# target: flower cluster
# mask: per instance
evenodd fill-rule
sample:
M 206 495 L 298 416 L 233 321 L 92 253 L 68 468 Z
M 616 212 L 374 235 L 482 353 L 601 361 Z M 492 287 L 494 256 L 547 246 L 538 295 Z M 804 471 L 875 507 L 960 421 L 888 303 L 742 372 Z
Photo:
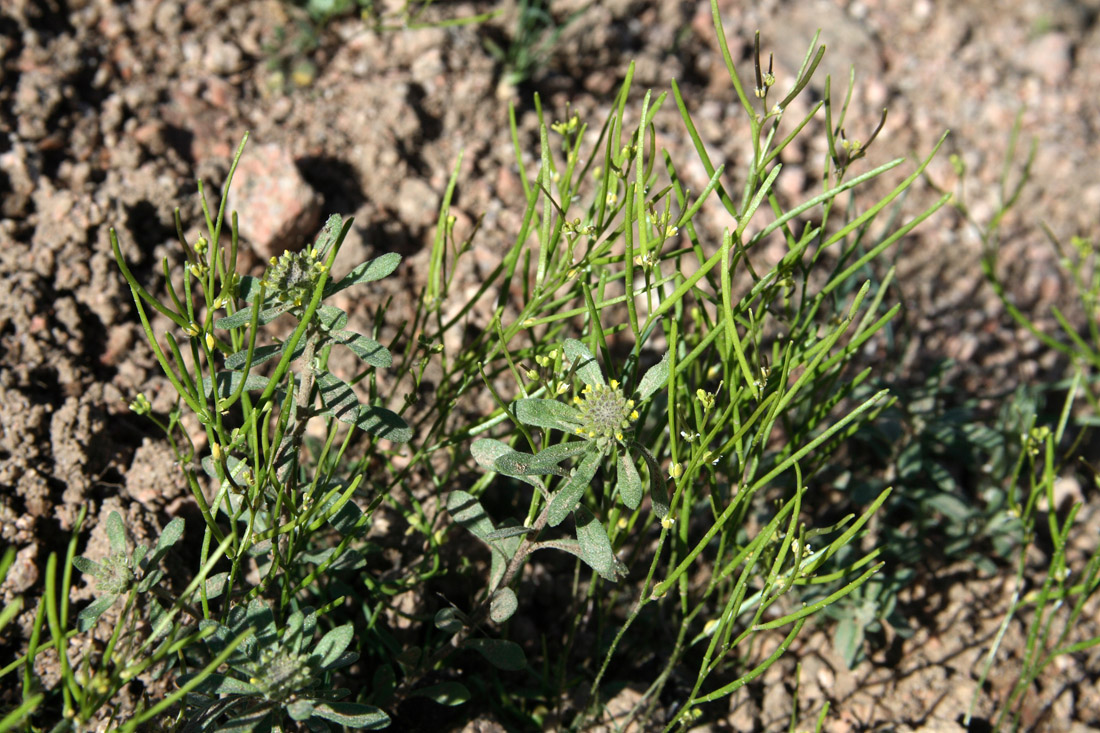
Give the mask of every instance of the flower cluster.
M 578 410 L 581 423 L 575 430 L 577 435 L 596 440 L 600 449 L 606 451 L 612 439 L 622 443 L 624 439 L 624 431 L 629 429 L 639 416 L 636 410 L 634 400 L 626 398 L 617 380 L 610 380 L 609 384 L 589 384 L 584 387 L 580 394 L 574 397 L 574 403 Z
M 247 666 L 252 673 L 249 681 L 263 697 L 269 700 L 284 701 L 299 690 L 310 686 L 312 681 L 309 665 L 309 654 L 299 654 L 281 646 L 260 651 L 260 660 Z
M 272 257 L 267 271 L 262 282 L 278 301 L 298 307 L 310 298 L 317 281 L 327 270 L 316 248 L 313 247 L 301 252 L 286 251 L 278 258 Z

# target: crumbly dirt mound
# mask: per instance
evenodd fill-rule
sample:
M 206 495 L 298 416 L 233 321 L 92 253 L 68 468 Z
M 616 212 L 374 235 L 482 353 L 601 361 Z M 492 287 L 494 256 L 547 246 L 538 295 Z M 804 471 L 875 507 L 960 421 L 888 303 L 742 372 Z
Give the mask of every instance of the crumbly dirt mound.
M 0 390 L 0 537 L 20 550 L 2 600 L 24 593 L 32 610 L 47 556 L 62 549 L 81 505 L 91 507 L 86 531 L 120 508 L 134 530 L 151 532 L 190 505 L 168 449 L 126 405 L 140 391 L 162 412 L 174 396 L 157 367 L 111 255 L 107 227 L 115 227 L 137 277 L 155 292 L 162 285 L 161 262 L 179 264 L 172 210 L 177 207 L 189 237 L 200 217 L 193 179 L 221 185 L 237 140 L 251 130 L 248 157 L 278 185 L 250 192 L 243 180 L 237 207 L 244 239 L 264 258 L 313 227 L 321 213 L 354 214 L 357 223 L 342 255 L 348 263 L 388 250 L 405 255 L 399 278 L 387 286 L 395 322 L 410 310 L 443 190 L 460 152 L 464 155 L 454 210 L 460 235 L 483 220 L 457 289 L 476 287 L 520 226 L 523 208 L 504 101 L 514 99 L 530 171 L 538 164 L 534 90 L 554 120 L 571 108 L 598 128 L 631 59 L 636 62 L 635 95 L 678 78 L 715 163 L 725 163 L 732 178 L 746 158 L 746 132 L 710 26 L 709 1 L 619 0 L 594 5 L 564 31 L 552 57 L 519 89 L 500 83 L 501 69 L 484 50 L 483 34 L 498 33 L 509 15 L 494 25 L 376 33 L 351 18 L 326 27 L 306 68 L 279 43 L 280 33 L 293 26 L 293 11 L 275 0 L 132 0 L 9 0 L 0 9 Z M 966 201 L 978 221 L 991 218 L 1012 122 L 1022 109 L 1023 139 L 1040 138 L 1032 179 L 1015 211 L 1002 222 L 1002 271 L 1019 306 L 1052 325 L 1050 304 L 1068 306 L 1065 275 L 1038 224 L 1060 237 L 1097 236 L 1100 205 L 1100 78 L 1100 5 L 1094 0 L 934 4 L 931 0 L 823 0 L 743 3 L 721 0 L 732 53 L 747 72 L 754 28 L 761 28 L 764 52 L 774 52 L 780 89 L 793 77 L 818 27 L 836 95 L 854 64 L 857 84 L 846 125 L 851 138 L 869 136 L 884 106 L 891 113 L 870 157 L 925 156 L 948 127 L 952 132 L 929 176 L 948 190 L 957 182 L 948 154 L 957 154 L 969 170 Z M 800 706 L 810 722 L 825 700 L 833 704 L 827 730 L 958 730 L 981 662 L 1009 598 L 1005 580 L 948 576 L 950 581 L 913 588 L 904 602 L 922 609 L 927 624 L 850 673 L 837 661 L 824 631 L 806 636 L 791 658 L 731 699 L 726 730 L 785 730 L 796 658 L 803 660 Z M 1026 331 L 1014 327 L 981 277 L 978 238 L 959 216 L 944 208 L 897 247 L 898 285 L 912 337 L 904 368 L 911 374 L 945 356 L 957 360 L 950 377 L 971 394 L 1001 394 L 1022 381 L 1053 377 L 1066 367 Z M 1036 731 L 1100 725 L 1095 654 L 1069 660 L 1045 677 L 1025 724 Z M 794 201 L 818 187 L 820 151 L 811 142 L 788 152 L 778 191 Z M 679 161 L 693 160 L 690 143 L 670 101 L 656 119 L 661 142 Z M 714 237 L 731 222 L 720 206 L 706 206 L 700 225 Z M 256 210 L 263 197 L 293 211 L 281 229 Z M 27 610 L 0 643 L 15 652 L 33 620 Z M 919 183 L 903 206 L 910 216 L 934 198 L 930 187 Z M 450 18 L 484 11 L 489 7 L 460 2 L 439 8 Z M 1018 655 L 1024 629 L 1011 627 L 1001 654 Z M 696 191 L 706 175 L 689 164 L 684 174 Z M 1006 694 L 999 680 L 989 680 L 986 700 Z M 556 8 L 563 18 L 584 3 L 569 1 Z M 366 318 L 366 307 L 347 303 L 354 317 Z

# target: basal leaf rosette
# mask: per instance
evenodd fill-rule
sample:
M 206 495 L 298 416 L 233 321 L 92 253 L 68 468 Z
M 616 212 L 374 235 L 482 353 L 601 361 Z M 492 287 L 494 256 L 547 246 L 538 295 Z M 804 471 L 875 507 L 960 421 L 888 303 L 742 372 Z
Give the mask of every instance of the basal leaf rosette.
M 519 550 L 520 534 L 537 533 L 546 525 L 556 527 L 572 515 L 576 524 L 575 539 L 538 540 L 524 546 L 526 552 L 551 546 L 575 555 L 611 583 L 627 573 L 627 569 L 616 557 L 605 525 L 582 501 L 600 469 L 614 455 L 615 494 L 631 512 L 639 508 L 645 491 L 637 463 L 639 459 L 647 464 L 653 513 L 662 520 L 668 513 L 668 500 L 661 470 L 651 452 L 633 436 L 640 414 L 638 408 L 668 381 L 668 355 L 644 374 L 630 393 L 616 380 L 608 380 L 590 351 L 582 342 L 570 339 L 563 342 L 562 383 L 556 374 L 542 374 L 552 394 L 566 394 L 568 381 L 577 376 L 584 385 L 568 404 L 557 399 L 523 398 L 512 404 L 513 418 L 525 425 L 565 433 L 564 441 L 554 442 L 548 434 L 541 450 L 533 454 L 514 450 L 507 442 L 483 437 L 471 445 L 472 456 L 484 468 L 534 485 L 546 502 L 544 512 L 533 526 L 503 526 L 497 530 L 476 498 L 464 492 L 452 492 L 447 507 L 457 521 L 494 549 L 494 568 L 491 588 L 496 588 L 504 564 Z M 556 349 L 535 362 L 544 370 L 560 357 Z
M 668 380 L 668 355 L 641 377 L 635 392 L 638 401 L 625 391 L 619 380 L 607 380 L 596 359 L 585 345 L 577 340 L 567 339 L 562 346 L 571 371 L 585 384 L 568 405 L 557 400 L 534 398 L 521 399 L 513 406 L 516 419 L 529 426 L 558 430 L 581 439 L 587 445 L 579 446 L 574 442 L 548 446 L 534 456 L 509 450 L 507 455 L 496 457 L 493 468 L 507 475 L 563 473 L 570 478 L 550 499 L 549 524 L 555 526 L 577 507 L 579 500 L 597 472 L 602 458 L 614 455 L 617 466 L 617 488 L 620 499 L 627 508 L 634 510 L 640 505 L 643 495 L 642 482 L 632 454 L 636 455 L 648 465 L 655 512 L 662 518 L 667 512 L 667 502 L 660 470 L 650 451 L 632 437 L 639 416 L 638 405 L 648 399 Z M 579 462 L 571 473 L 559 468 L 558 464 L 570 457 L 579 457 Z

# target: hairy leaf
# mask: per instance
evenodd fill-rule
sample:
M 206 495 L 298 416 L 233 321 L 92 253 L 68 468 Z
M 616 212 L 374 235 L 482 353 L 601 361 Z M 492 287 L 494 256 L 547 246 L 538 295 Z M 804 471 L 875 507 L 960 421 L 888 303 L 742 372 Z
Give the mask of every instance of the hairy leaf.
M 669 355 L 667 351 L 662 358 L 661 361 L 646 371 L 639 383 L 637 390 L 640 399 L 644 401 L 648 399 L 667 382 L 669 375 Z
M 72 561 L 74 566 L 83 573 L 94 577 L 98 577 L 106 571 L 97 563 L 82 556 L 74 556 Z
M 507 526 L 493 531 L 486 535 L 486 540 L 501 540 L 519 536 L 525 535 L 533 531 L 533 528 L 522 526 Z
M 361 405 L 356 419 L 354 423 L 359 429 L 369 434 L 395 442 L 404 443 L 412 439 L 413 433 L 411 427 L 397 414 L 385 408 L 375 406 Z
M 603 386 L 605 382 L 604 376 L 594 356 L 582 342 L 574 339 L 566 339 L 563 344 L 565 355 L 573 363 L 575 372 L 587 386 Z
M 495 529 L 491 520 L 477 499 L 467 492 L 460 490 L 453 490 L 447 497 L 447 509 L 454 519 L 462 526 L 483 541 L 488 541 L 487 536 Z
M 581 507 L 574 512 L 576 521 L 577 537 L 581 550 L 581 558 L 604 579 L 615 582 L 619 576 L 626 574 L 626 569 L 614 554 L 604 527 L 587 508 Z
M 572 433 L 580 421 L 580 416 L 576 409 L 560 401 L 538 398 L 523 398 L 514 403 L 515 416 L 521 423 L 542 428 L 550 428 Z
M 229 694 L 246 695 L 259 695 L 259 689 L 247 682 L 222 674 L 213 673 L 207 676 L 193 689 L 197 692 L 213 695 Z M 179 676 L 178 682 L 181 686 L 186 684 L 198 676 L 198 674 L 187 673 Z
M 316 374 L 316 382 L 323 403 L 326 409 L 326 413 L 330 413 L 339 420 L 346 423 L 355 424 L 358 414 L 359 401 L 351 387 L 330 372 L 325 371 Z
M 373 730 L 389 727 L 390 719 L 386 713 L 376 707 L 360 703 L 348 702 L 329 701 L 315 705 L 312 717 L 325 719 L 348 727 Z
M 603 454 L 598 451 L 587 453 L 569 480 L 553 497 L 548 508 L 548 522 L 550 526 L 557 526 L 573 511 L 594 477 Z
M 337 627 L 326 633 L 314 649 L 314 655 L 320 656 L 320 669 L 325 670 L 330 669 L 333 662 L 337 660 L 351 642 L 354 634 L 354 625 L 349 623 Z
M 507 475 L 569 475 L 558 464 L 570 457 L 576 456 L 590 449 L 591 445 L 582 441 L 568 443 L 551 446 L 535 454 L 530 454 L 512 451 L 499 457 L 494 463 L 494 469 Z
M 383 368 L 391 366 L 392 362 L 392 356 L 388 349 L 372 339 L 351 331 L 341 330 L 331 334 L 333 340 L 347 347 L 361 359 L 372 366 Z
M 126 535 L 121 516 L 117 511 L 111 511 L 107 518 L 106 525 L 106 529 L 112 554 L 121 554 L 126 552 Z
M 387 276 L 393 272 L 401 262 L 401 255 L 394 253 L 387 253 L 377 258 L 361 264 L 353 269 L 339 281 L 325 288 L 325 297 L 355 285 L 378 280 Z
M 336 504 L 341 504 L 339 508 L 335 513 L 328 517 L 327 522 L 344 536 L 365 529 L 366 522 L 361 524 L 363 510 L 349 498 L 342 496 L 347 487 L 340 484 L 341 492 L 335 494 L 321 506 L 319 511 L 323 514 L 328 514 Z
M 510 588 L 507 587 L 498 589 L 493 595 L 490 605 L 490 618 L 497 623 L 502 623 L 508 620 L 515 612 L 518 606 L 518 601 L 514 591 Z
M 346 312 L 341 309 L 334 306 L 321 304 L 317 309 L 316 316 L 318 321 L 325 331 L 333 332 L 343 329 L 347 323 L 348 317 Z
M 252 367 L 257 366 L 276 357 L 282 356 L 286 343 L 256 347 L 253 351 Z M 247 348 L 227 356 L 223 365 L 228 369 L 237 370 L 245 366 L 247 362 Z M 305 346 L 303 341 L 296 349 L 290 361 L 296 360 L 302 356 Z
M 451 607 L 444 607 L 435 614 L 434 621 L 434 625 L 439 629 L 450 634 L 456 634 L 464 628 L 464 622 L 457 611 Z
M 490 589 L 495 588 L 502 578 L 508 562 L 512 559 L 520 543 L 520 538 L 511 536 L 501 539 L 493 537 L 495 530 L 493 523 L 475 497 L 461 490 L 454 490 L 448 495 L 447 504 L 448 511 L 458 523 L 488 545 L 492 551 L 490 577 Z
M 251 304 L 259 294 L 261 278 L 250 276 L 241 276 L 238 286 L 238 296 L 245 302 Z M 222 327 L 215 324 L 218 328 Z
M 237 390 L 243 378 L 245 381 L 245 391 L 257 391 L 265 389 L 270 381 L 267 377 L 256 374 L 247 374 L 247 380 L 241 371 L 223 371 L 216 374 L 217 390 L 217 396 L 222 399 L 226 399 L 232 396 Z M 207 375 L 203 377 L 202 390 L 208 398 L 213 396 L 210 377 Z
M 213 599 L 218 597 L 225 591 L 228 581 L 228 572 L 221 572 L 208 577 L 205 581 L 206 594 L 208 599 Z M 201 598 L 201 590 L 197 587 L 192 594 L 186 597 L 187 602 L 194 604 L 199 602 Z
M 314 705 L 313 701 L 307 698 L 300 698 L 285 705 L 285 709 L 290 718 L 296 721 L 304 721 L 309 719 L 312 715 L 314 711 Z
M 501 441 L 487 438 L 483 438 L 474 441 L 471 447 L 471 453 L 477 463 L 483 468 L 516 478 L 534 486 L 538 486 L 537 481 L 522 474 L 510 473 L 505 466 L 497 467 L 496 460 L 508 454 L 517 453 L 511 447 Z
M 214 325 L 215 329 L 229 330 L 242 327 L 251 323 L 252 313 L 252 308 L 242 308 L 231 315 L 215 320 Z M 262 310 L 258 315 L 258 324 L 262 325 L 271 322 L 281 315 L 291 310 L 294 306 L 290 304 L 279 304 Z
M 79 631 L 86 631 L 90 629 L 94 626 L 97 619 L 114 603 L 118 596 L 113 593 L 98 598 L 80 612 L 77 617 L 78 622 L 77 627 Z
M 332 214 L 328 218 L 317 238 L 315 241 L 314 246 L 320 254 L 325 251 L 337 241 L 343 228 L 343 218 L 338 214 Z
M 491 557 L 490 579 L 489 590 L 493 590 L 498 587 L 502 580 L 508 564 L 515 555 L 522 539 L 513 532 L 508 532 L 519 528 L 518 524 L 514 519 L 506 518 L 501 523 L 501 528 L 488 536 L 493 540 L 491 544 L 494 550 Z M 508 533 L 502 539 L 496 539 L 493 535 L 500 533 Z
M 185 522 L 183 518 L 179 517 L 174 517 L 163 529 L 150 559 L 152 563 L 159 561 L 168 551 L 173 546 L 182 538 L 185 526 Z
M 618 486 L 619 494 L 624 504 L 631 510 L 637 509 L 641 501 L 643 494 L 641 479 L 637 469 L 627 452 L 623 451 L 618 457 Z

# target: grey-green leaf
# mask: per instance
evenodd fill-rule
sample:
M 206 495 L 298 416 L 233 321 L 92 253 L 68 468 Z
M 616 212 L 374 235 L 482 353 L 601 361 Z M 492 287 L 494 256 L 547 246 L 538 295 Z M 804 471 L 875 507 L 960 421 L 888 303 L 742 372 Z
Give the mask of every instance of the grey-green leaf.
M 142 568 L 142 562 L 149 550 L 149 549 L 145 544 L 137 544 L 131 556 L 131 567 L 136 568 Z
M 79 631 L 86 631 L 93 627 L 98 617 L 104 613 L 115 601 L 118 595 L 111 593 L 98 598 L 80 612 L 77 617 L 78 622 L 77 626 Z
M 592 445 L 582 440 L 576 440 L 544 448 L 533 455 L 512 451 L 498 458 L 493 464 L 494 468 L 501 473 L 512 475 L 545 475 L 549 474 L 560 475 L 567 475 L 564 470 L 557 465 L 564 460 L 578 456 L 587 450 L 592 449 Z
M 301 698 L 293 701 L 285 705 L 285 709 L 290 718 L 296 721 L 304 721 L 309 719 L 312 715 L 314 711 L 314 706 L 313 701 L 307 698 Z
M 470 692 L 463 684 L 453 681 L 448 681 L 442 683 L 414 690 L 409 693 L 410 696 L 427 698 L 441 705 L 450 706 L 456 706 L 468 702 L 470 698 Z
M 214 327 L 218 329 L 229 330 L 250 324 L 252 316 L 252 308 L 244 308 L 228 316 L 219 319 L 214 322 Z M 295 306 L 289 304 L 280 304 L 264 309 L 259 313 L 257 321 L 260 325 L 271 322 Z
M 330 372 L 325 371 L 316 374 L 316 382 L 323 403 L 327 413 L 330 413 L 342 422 L 353 424 L 358 416 L 359 400 L 350 386 Z
M 348 317 L 346 312 L 341 309 L 334 306 L 321 304 L 317 310 L 316 317 L 323 328 L 327 331 L 332 332 L 342 330 L 347 323 Z
M 361 508 L 349 499 L 344 501 L 340 508 L 327 519 L 328 523 L 344 536 L 364 529 L 366 524 L 363 520 L 363 512 Z M 341 501 L 341 494 L 335 495 L 321 507 L 321 512 L 328 514 L 332 511 L 332 507 Z
M 537 460 L 549 463 L 560 463 L 562 460 L 579 455 L 591 449 L 592 445 L 581 440 L 547 446 L 535 455 Z
M 401 262 L 401 256 L 396 253 L 388 253 L 357 266 L 338 282 L 326 289 L 326 297 L 354 285 L 378 280 L 391 274 Z
M 118 554 L 125 553 L 126 549 L 126 535 L 121 516 L 117 511 L 111 511 L 108 516 L 106 523 L 106 529 L 112 554 Z
M 316 375 L 316 382 L 326 409 L 320 415 L 325 416 L 333 416 L 342 422 L 353 425 L 369 434 L 396 442 L 406 442 L 412 438 L 412 430 L 404 420 L 395 413 L 385 408 L 361 404 L 350 386 L 329 372 L 321 372 Z
M 172 547 L 182 538 L 185 526 L 185 522 L 183 518 L 179 517 L 175 517 L 165 526 L 158 540 L 153 553 L 151 557 L 151 561 L 159 561 L 167 552 Z
M 613 582 L 617 580 L 620 575 L 625 575 L 626 569 L 613 553 L 607 534 L 603 526 L 590 511 L 583 507 L 579 507 L 574 514 L 576 520 L 577 538 L 580 546 L 582 559 L 603 578 Z
M 272 733 L 276 728 L 278 721 L 275 708 L 261 708 L 257 711 L 252 709 L 245 709 L 241 714 L 224 721 L 219 720 L 215 729 L 218 733 Z M 231 710 L 235 713 L 236 709 L 230 707 L 226 710 Z
M 214 695 L 227 694 L 258 695 L 259 691 L 256 687 L 242 680 L 215 673 L 207 676 L 193 689 L 198 692 Z M 186 684 L 199 675 L 198 673 L 190 673 L 179 676 L 178 681 L 181 686 Z
M 518 601 L 514 592 L 511 588 L 505 587 L 497 590 L 493 595 L 490 604 L 490 618 L 497 623 L 502 623 L 508 620 L 515 612 L 518 606 Z
M 300 561 L 320 565 L 335 557 L 330 564 L 326 566 L 326 572 L 333 572 L 358 569 L 366 564 L 365 558 L 354 548 L 346 548 L 336 557 L 337 547 L 330 547 L 325 549 L 313 552 L 304 552 L 297 556 Z
M 460 490 L 454 490 L 447 496 L 447 510 L 458 523 L 488 545 L 492 551 L 490 577 L 490 589 L 494 588 L 500 581 L 508 563 L 513 556 L 520 542 L 519 537 L 510 536 L 500 539 L 494 536 L 496 530 L 492 522 L 477 499 L 468 493 Z
M 641 400 L 643 401 L 648 399 L 667 382 L 669 374 L 669 353 L 666 352 L 660 362 L 655 365 L 646 371 L 639 383 L 637 391 Z
M 354 423 L 359 429 L 369 434 L 395 442 L 404 443 L 412 439 L 413 433 L 412 428 L 397 414 L 385 408 L 367 405 L 360 405 L 358 416 Z
M 207 599 L 213 599 L 219 597 L 225 590 L 228 584 L 229 572 L 221 572 L 206 578 L 205 583 L 206 595 Z M 191 597 L 190 602 L 197 603 L 200 596 L 200 589 L 196 588 Z
M 484 539 L 491 541 L 508 539 L 509 538 L 525 535 L 533 531 L 532 527 L 518 526 L 508 526 L 497 529 L 492 532 L 488 533 Z
M 482 468 L 495 471 L 494 463 L 498 457 L 515 451 L 505 443 L 501 441 L 489 438 L 482 438 L 474 441 L 471 447 L 471 454 L 475 460 Z
M 150 570 L 142 577 L 141 581 L 136 584 L 135 588 L 138 593 L 147 593 L 152 587 L 160 582 L 164 575 L 163 571 L 158 567 Z
M 359 358 L 375 367 L 384 368 L 392 365 L 392 356 L 388 349 L 372 339 L 351 331 L 341 330 L 332 334 L 333 340 L 345 346 L 355 353 Z
M 230 315 L 215 320 L 213 325 L 216 329 L 225 330 L 230 330 L 243 327 L 251 322 L 252 308 L 243 308 Z
M 257 366 L 275 357 L 281 357 L 286 343 L 256 347 L 253 351 L 252 367 Z M 247 362 L 247 348 L 227 356 L 224 365 L 227 369 L 236 370 L 244 367 Z M 305 345 L 303 339 L 294 352 L 291 361 L 297 360 L 304 353 Z
M 838 655 L 842 658 L 850 669 L 854 667 L 861 651 L 864 639 L 864 628 L 854 613 L 840 620 L 834 634 L 834 648 Z
M 522 474 L 509 473 L 505 467 L 496 467 L 496 460 L 505 455 L 516 453 L 511 447 L 501 441 L 487 438 L 483 438 L 474 441 L 471 447 L 471 453 L 477 463 L 484 469 L 498 472 L 511 476 L 534 486 L 538 485 L 536 481 Z
M 235 393 L 244 378 L 243 372 L 237 371 L 223 371 L 216 374 L 217 390 L 217 396 L 222 399 L 228 398 Z M 245 380 L 245 391 L 258 391 L 266 388 L 270 378 L 257 374 L 250 373 Z M 203 377 L 203 391 L 208 397 L 212 397 L 211 381 L 209 375 Z
M 563 345 L 565 354 L 574 365 L 575 372 L 587 386 L 602 386 L 606 383 L 604 377 L 594 356 L 582 342 L 574 339 L 566 339 Z
M 518 671 L 526 668 L 526 659 L 522 648 L 513 642 L 499 639 L 469 639 L 465 642 L 464 647 L 477 651 L 496 667 L 506 671 Z
M 461 490 L 453 490 L 447 497 L 447 510 L 459 524 L 483 541 L 487 541 L 487 537 L 495 528 L 491 520 L 485 512 L 478 500 L 470 494 Z
M 327 220 L 316 240 L 314 246 L 319 253 L 324 253 L 338 238 L 343 228 L 343 222 L 342 217 L 338 214 L 332 214 Z
M 98 577 L 106 571 L 97 563 L 82 556 L 73 556 L 73 564 L 78 570 L 87 575 Z
M 548 522 L 550 526 L 557 526 L 575 509 L 585 490 L 590 484 L 596 472 L 602 453 L 598 451 L 592 451 L 585 456 L 567 483 L 552 497 L 548 510 Z
M 544 455 L 545 450 L 535 455 L 513 451 L 498 458 L 493 464 L 493 468 L 499 472 L 510 476 L 555 475 L 565 476 L 569 474 L 557 464 L 565 460 L 565 456 L 555 458 L 551 455 Z M 575 455 L 583 451 L 587 445 L 583 443 L 568 444 L 579 446 L 580 450 L 573 451 Z
M 330 701 L 315 704 L 312 717 L 325 719 L 348 727 L 375 730 L 388 727 L 390 719 L 386 713 L 373 706 L 359 703 Z
M 641 479 L 637 469 L 627 452 L 623 451 L 618 458 L 618 486 L 619 494 L 625 506 L 632 510 L 637 509 L 641 501 L 643 493 Z
M 261 278 L 249 276 L 242 276 L 238 285 L 238 294 L 241 299 L 247 303 L 252 304 L 258 295 L 261 288 Z
M 505 572 L 510 561 L 515 555 L 522 539 L 514 533 L 497 540 L 494 535 L 519 528 L 518 524 L 514 519 L 506 518 L 501 523 L 501 529 L 489 534 L 488 538 L 492 539 L 490 545 L 493 549 L 491 560 L 489 589 L 492 590 L 498 587 L 503 578 Z
M 580 422 L 580 415 L 576 409 L 560 401 L 538 398 L 525 398 L 517 401 L 514 405 L 516 418 L 522 423 L 533 426 L 544 428 L 550 428 L 572 433 Z
M 439 629 L 449 634 L 456 634 L 464 628 L 464 622 L 457 610 L 451 607 L 444 607 L 435 614 L 434 621 L 434 625 Z
M 336 627 L 325 634 L 315 648 L 313 654 L 320 657 L 320 669 L 326 670 L 337 660 L 351 642 L 354 632 L 354 625 L 350 623 Z

